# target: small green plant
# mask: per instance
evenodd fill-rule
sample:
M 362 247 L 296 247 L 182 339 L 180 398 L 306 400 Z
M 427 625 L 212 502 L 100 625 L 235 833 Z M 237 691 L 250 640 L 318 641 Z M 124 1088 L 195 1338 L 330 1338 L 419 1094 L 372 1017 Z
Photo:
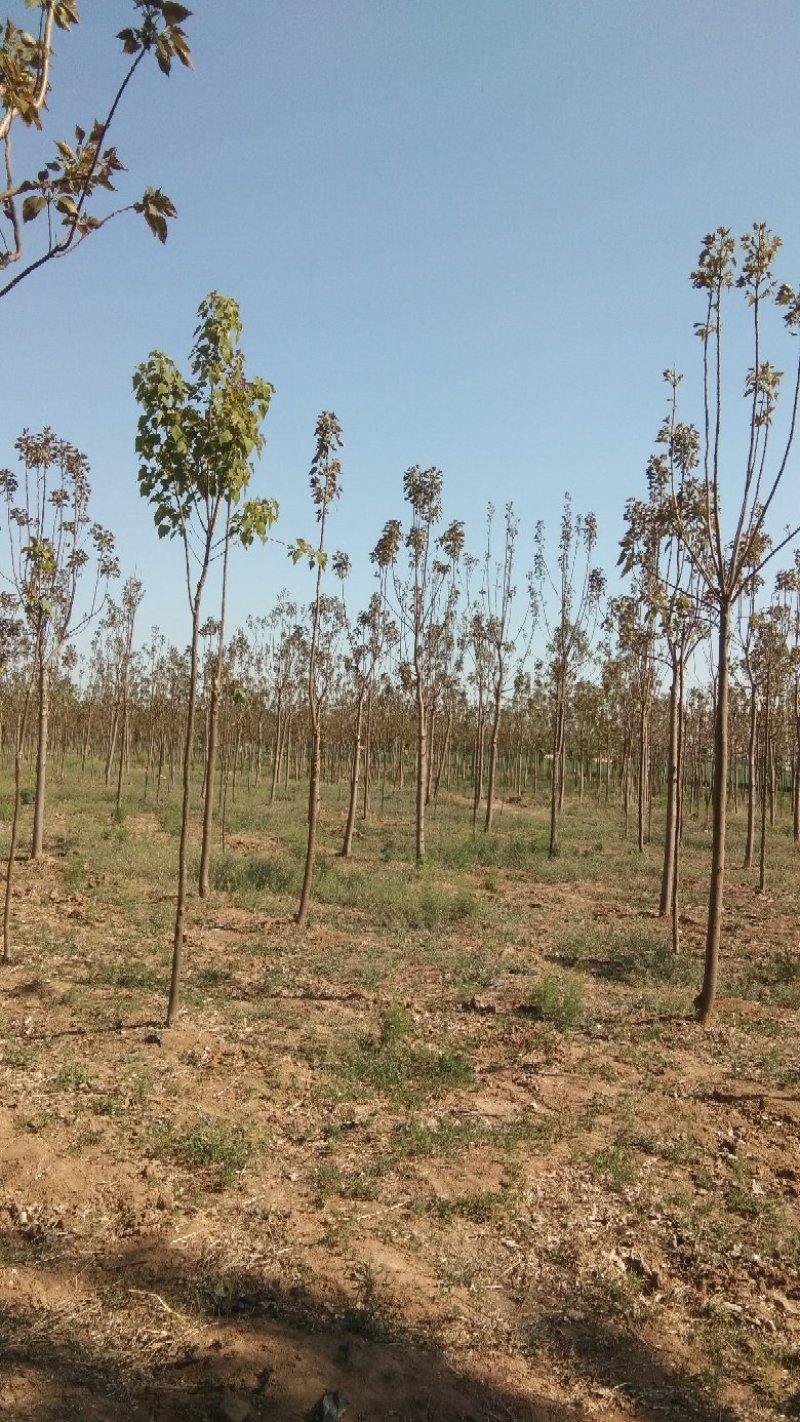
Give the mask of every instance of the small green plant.
M 370 1263 L 366 1262 L 355 1269 L 357 1285 L 356 1302 L 345 1309 L 341 1323 L 346 1331 L 364 1338 L 372 1342 L 387 1342 L 391 1336 L 391 1316 L 385 1302 L 380 1296 L 376 1271 Z
M 254 1145 L 242 1127 L 232 1125 L 226 1120 L 207 1117 L 199 1117 L 181 1126 L 167 1124 L 158 1131 L 154 1145 L 156 1154 L 190 1170 L 211 1169 L 219 1186 L 228 1185 L 245 1167 L 254 1154 Z
M 194 987 L 210 987 L 217 986 L 230 980 L 231 976 L 231 969 L 220 966 L 210 966 L 197 969 L 192 974 L 191 980 Z
M 264 893 L 269 893 L 278 896 L 294 894 L 299 885 L 300 875 L 297 864 L 284 857 L 254 857 L 244 858 L 230 853 L 219 857 L 214 863 L 212 870 L 212 882 L 215 889 L 228 894 L 235 900 L 248 901 Z
M 583 991 L 582 984 L 575 976 L 563 974 L 548 974 L 535 985 L 530 995 L 530 1009 L 539 1020 L 552 1024 L 559 1032 L 566 1032 L 578 1026 L 584 1015 Z
M 410 1102 L 471 1083 L 475 1079 L 471 1063 L 464 1053 L 449 1047 L 438 1050 L 407 1045 L 406 1039 L 411 1023 L 410 1013 L 397 1004 L 389 1007 L 382 1017 L 377 1037 L 362 1037 L 344 1057 L 332 1063 L 338 1075 L 345 1074 L 354 1085 L 365 1085 L 385 1095 L 403 1101 Z
M 6 1044 L 3 1050 L 3 1055 L 2 1064 L 14 1068 L 25 1068 L 31 1065 L 34 1059 L 34 1055 L 32 1051 L 14 1044 Z
M 124 989 L 151 989 L 163 986 L 163 974 L 152 965 L 133 961 L 104 963 L 98 965 L 94 977 L 98 983 Z
M 89 1083 L 89 1077 L 85 1070 L 77 1063 L 68 1063 L 57 1070 L 52 1079 L 53 1085 L 56 1090 L 77 1090 Z
M 67 862 L 64 873 L 64 886 L 68 893 L 74 894 L 83 890 L 86 884 L 87 876 L 87 865 L 78 855 L 73 855 Z
M 508 1197 L 501 1192 L 493 1191 L 479 1191 L 472 1194 L 466 1194 L 448 1198 L 437 1195 L 433 1196 L 427 1204 L 428 1211 L 441 1220 L 448 1221 L 454 1218 L 468 1219 L 474 1223 L 493 1223 L 504 1217 L 508 1207 Z
M 616 1143 L 599 1149 L 589 1156 L 590 1169 L 596 1178 L 602 1180 L 616 1189 L 621 1190 L 634 1184 L 636 1179 L 636 1168 L 629 1149 L 624 1145 Z

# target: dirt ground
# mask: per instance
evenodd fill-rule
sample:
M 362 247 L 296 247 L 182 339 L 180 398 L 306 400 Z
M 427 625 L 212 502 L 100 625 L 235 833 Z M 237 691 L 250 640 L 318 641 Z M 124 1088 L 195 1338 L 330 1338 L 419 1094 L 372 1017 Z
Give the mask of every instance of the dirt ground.
M 63 808 L 51 815 L 49 852 L 41 863 L 18 865 L 14 962 L 0 978 L 0 1417 L 35 1422 L 177 1422 L 323 1419 L 553 1422 L 677 1418 L 725 1422 L 800 1416 L 800 1083 L 795 896 L 760 899 L 734 874 L 727 902 L 723 996 L 713 1025 L 701 1030 L 690 1013 L 703 937 L 703 843 L 689 861 L 681 959 L 673 962 L 652 907 L 659 855 L 653 846 L 644 870 L 629 846 L 611 861 L 568 849 L 558 866 L 440 865 L 419 889 L 410 868 L 363 841 L 355 871 L 342 864 L 324 876 L 309 929 L 293 924 L 290 894 L 216 888 L 207 903 L 192 902 L 180 1025 L 163 1029 L 170 946 L 169 836 L 156 816 L 138 812 L 112 831 L 74 827 Z M 256 831 L 228 840 L 226 866 L 279 852 Z M 396 886 L 376 911 L 379 873 Z

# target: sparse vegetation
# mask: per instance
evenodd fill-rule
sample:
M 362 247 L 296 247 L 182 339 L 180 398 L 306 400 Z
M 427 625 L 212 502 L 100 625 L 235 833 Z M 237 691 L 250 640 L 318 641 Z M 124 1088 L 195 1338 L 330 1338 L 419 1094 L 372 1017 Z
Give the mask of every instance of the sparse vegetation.
M 424 1333 L 457 1365 L 463 1350 L 491 1346 L 523 1369 L 556 1364 L 564 1397 L 579 1397 L 584 1385 L 642 1387 L 659 1341 L 659 1394 L 701 1417 L 705 1397 L 732 1419 L 778 1416 L 793 1364 L 792 1279 L 798 1263 L 795 1233 L 797 1117 L 793 1022 L 796 896 L 792 838 L 776 840 L 773 871 L 786 896 L 754 936 L 748 872 L 734 879 L 720 1010 L 712 1032 L 693 1023 L 689 998 L 702 948 L 702 879 L 685 903 L 682 954 L 672 954 L 667 927 L 650 916 L 660 868 L 656 844 L 634 855 L 617 832 L 619 809 L 591 809 L 585 831 L 566 803 L 558 859 L 547 858 L 547 795 L 473 841 L 462 834 L 470 797 L 441 796 L 421 870 L 405 826 L 410 800 L 396 793 L 361 831 L 348 862 L 338 855 L 345 804 L 323 786 L 312 932 L 292 922 L 303 859 L 302 800 L 288 797 L 265 814 L 261 789 L 236 798 L 237 840 L 214 860 L 211 897 L 193 909 L 185 1014 L 169 1033 L 153 1018 L 169 974 L 172 876 L 181 817 L 143 805 L 132 770 L 123 845 L 108 842 L 113 791 L 68 766 L 52 802 L 56 838 L 74 786 L 82 807 L 64 851 L 18 869 L 28 911 L 19 926 L 25 962 L 3 979 L 0 1114 L 19 1168 L 1 1180 L 7 1222 L 0 1247 L 24 1294 L 67 1269 L 80 1278 L 76 1317 L 102 1292 L 107 1327 L 98 1346 L 108 1366 L 126 1350 L 146 1376 L 151 1365 L 137 1351 L 144 1317 L 158 1318 L 168 1356 L 183 1357 L 185 1330 L 260 1328 L 276 1314 L 304 1329 L 333 1329 L 341 1387 L 353 1349 L 408 1346 L 421 1287 L 428 1290 Z M 45 1293 L 12 1323 L 16 1349 L 32 1346 L 32 1331 L 63 1316 Z M 129 1236 L 169 1231 L 157 1265 L 126 1264 L 123 1286 L 114 1260 L 129 1257 Z M 606 1325 L 625 1345 L 612 1369 L 604 1340 L 588 1327 L 601 1301 Z M 79 1271 L 89 1237 L 103 1253 L 97 1275 Z M 705 848 L 687 837 L 684 853 L 689 882 Z M 171 1420 L 167 1393 L 158 1393 L 159 1422 Z M 57 1155 L 63 1174 L 34 1176 Z

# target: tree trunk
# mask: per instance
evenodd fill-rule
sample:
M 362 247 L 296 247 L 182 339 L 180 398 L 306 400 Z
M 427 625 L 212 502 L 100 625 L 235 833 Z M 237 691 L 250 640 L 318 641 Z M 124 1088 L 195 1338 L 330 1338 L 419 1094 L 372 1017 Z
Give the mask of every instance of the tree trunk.
M 750 702 L 749 735 L 748 748 L 748 779 L 747 824 L 743 868 L 748 869 L 752 866 L 755 832 L 756 749 L 757 745 L 757 699 L 755 686 L 751 686 Z
M 766 884 L 766 848 L 767 806 L 769 771 L 770 715 L 770 678 L 768 672 L 765 685 L 762 735 L 763 739 L 760 792 L 760 834 L 759 857 L 759 891 L 764 893 Z
M 307 848 L 301 896 L 296 918 L 297 924 L 302 927 L 306 923 L 310 901 L 313 878 L 320 796 L 321 746 L 321 711 L 318 706 L 313 715 L 311 758 L 309 776 L 308 820 Z
M 724 601 L 720 608 L 720 621 L 718 637 L 718 673 L 714 723 L 714 766 L 712 796 L 712 842 L 708 913 L 703 984 L 694 1004 L 701 1024 L 707 1023 L 713 1011 L 716 999 L 725 872 L 725 849 L 727 796 L 730 606 Z
M 3 965 L 8 966 L 11 961 L 10 930 L 10 916 L 21 804 L 21 768 L 22 754 L 32 694 L 33 680 L 28 683 L 21 714 L 18 720 L 14 760 L 14 799 L 9 850 L 7 866 L 4 902 L 3 931 Z
M 351 768 L 349 806 L 341 857 L 350 858 L 352 851 L 352 845 L 358 795 L 359 773 L 362 754 L 362 726 L 364 715 L 364 689 L 358 695 Z
M 489 750 L 489 758 L 487 782 L 486 810 L 484 824 L 484 832 L 489 833 L 492 827 L 496 773 L 498 740 L 501 715 L 501 686 L 495 689 L 492 726 Z
M 549 858 L 555 858 L 559 851 L 558 818 L 563 799 L 564 740 L 565 724 L 565 709 L 559 689 L 557 696 L 554 718 L 551 773 Z
M 677 811 L 679 770 L 678 755 L 678 722 L 679 714 L 678 697 L 679 663 L 675 658 L 673 662 L 669 704 L 669 731 L 667 801 L 663 867 L 659 908 L 659 917 L 665 917 L 671 913 L 674 881 L 674 864 L 677 847 Z
M 192 636 L 190 654 L 190 669 L 188 703 L 182 766 L 182 798 L 178 880 L 171 977 L 166 1023 L 168 1027 L 173 1025 L 177 1016 L 181 966 L 185 929 L 191 769 L 195 718 L 200 617 L 202 594 L 206 573 L 204 569 L 196 590 L 192 608 Z
M 478 712 L 473 770 L 473 799 L 472 822 L 473 834 L 476 828 L 477 817 L 483 791 L 484 736 L 485 732 L 485 712 L 482 704 L 479 704 Z
M 36 860 L 41 856 L 43 848 L 44 810 L 48 738 L 50 679 L 49 665 L 42 660 L 38 673 L 38 723 L 35 801 L 31 855 L 31 859 Z
M 428 731 L 427 712 L 421 679 L 418 675 L 416 689 L 417 711 L 417 751 L 415 852 L 418 865 L 425 859 L 425 819 L 428 758 Z

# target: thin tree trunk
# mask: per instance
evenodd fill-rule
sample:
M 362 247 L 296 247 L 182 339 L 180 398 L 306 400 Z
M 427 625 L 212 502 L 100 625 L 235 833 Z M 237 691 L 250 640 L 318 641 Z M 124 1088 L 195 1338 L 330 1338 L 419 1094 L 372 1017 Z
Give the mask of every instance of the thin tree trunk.
M 173 1026 L 177 1014 L 180 977 L 185 930 L 191 771 L 196 704 L 198 652 L 201 603 L 206 571 L 204 567 L 196 589 L 192 610 L 192 631 L 188 703 L 182 766 L 182 800 L 178 879 L 171 977 L 166 1025 Z
M 358 795 L 359 773 L 362 754 L 362 726 L 364 715 L 364 693 L 363 688 L 358 694 L 351 767 L 349 807 L 342 850 L 342 857 L 349 858 L 352 852 L 352 845 Z
M 42 854 L 43 840 L 45 792 L 48 738 L 50 675 L 48 664 L 42 659 L 38 672 L 38 723 L 35 801 L 31 855 L 32 860 L 38 859 Z
M 764 893 L 766 884 L 766 842 L 769 765 L 770 719 L 770 678 L 767 672 L 764 694 L 764 704 L 762 733 L 763 739 L 760 792 L 760 833 L 759 856 L 759 891 Z
M 757 699 L 755 687 L 751 687 L 748 750 L 748 779 L 747 822 L 743 868 L 748 869 L 752 866 L 755 836 L 756 773 L 757 721 Z
M 309 776 L 308 825 L 306 857 L 300 902 L 295 920 L 300 927 L 304 926 L 307 919 L 312 887 L 320 798 L 321 744 L 321 710 L 317 706 L 312 713 L 313 717 L 311 759 Z
M 218 738 L 219 706 L 223 674 L 224 642 L 229 547 L 230 541 L 230 501 L 226 509 L 226 522 L 224 535 L 220 616 L 217 646 L 217 659 L 212 681 L 209 711 L 204 786 L 203 819 L 199 874 L 199 894 L 202 899 L 210 894 L 210 867 L 215 768 Z
M 729 668 L 730 606 L 724 601 L 720 608 L 720 621 L 718 637 L 718 679 L 714 723 L 714 767 L 712 797 L 712 847 L 708 913 L 703 982 L 695 1003 L 699 1020 L 703 1025 L 710 1019 L 716 1001 L 725 873 L 727 793 Z
M 14 762 L 14 799 L 9 850 L 7 865 L 4 904 L 3 929 L 3 965 L 8 966 L 11 961 L 10 930 L 10 916 L 21 804 L 21 767 L 23 747 L 32 696 L 33 680 L 28 683 L 22 710 L 17 726 Z
M 418 673 L 416 694 L 417 704 L 417 751 L 415 852 L 418 865 L 425 859 L 425 819 L 428 753 L 428 732 L 427 713 L 421 679 Z
M 679 769 L 678 756 L 678 729 L 679 711 L 678 698 L 679 664 L 676 658 L 673 662 L 669 704 L 669 733 L 667 797 L 664 849 L 659 916 L 664 917 L 671 913 L 674 881 L 674 864 L 677 847 L 677 812 Z
M 549 858 L 555 858 L 559 851 L 558 816 L 563 800 L 564 739 L 565 721 L 565 709 L 562 702 L 562 695 L 558 691 L 554 717 L 553 741 L 551 773 Z
M 499 730 L 501 717 L 501 696 L 502 686 L 495 689 L 492 727 L 490 739 L 485 820 L 484 821 L 484 832 L 489 833 L 491 829 L 494 810 L 494 801 Z

